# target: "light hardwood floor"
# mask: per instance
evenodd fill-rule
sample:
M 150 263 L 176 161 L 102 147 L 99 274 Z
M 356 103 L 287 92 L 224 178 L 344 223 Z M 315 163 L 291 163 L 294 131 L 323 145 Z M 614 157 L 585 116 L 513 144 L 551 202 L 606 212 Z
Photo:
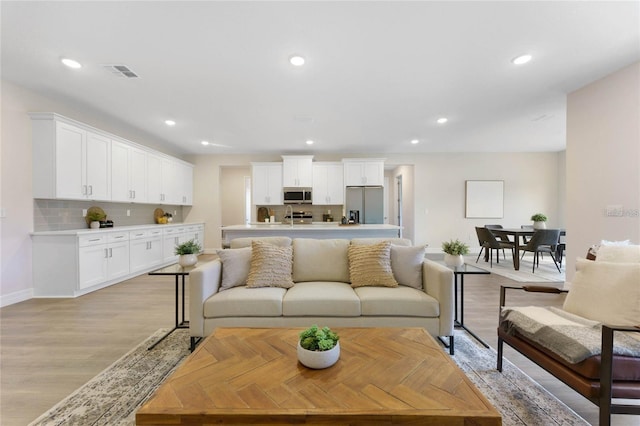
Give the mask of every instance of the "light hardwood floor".
M 173 326 L 174 278 L 143 275 L 133 279 L 75 299 L 33 299 L 0 309 L 0 423 L 4 426 L 24 426 L 107 367 L 159 328 L 167 328 Z M 517 285 L 514 281 L 492 274 L 465 277 L 465 324 L 495 348 L 500 284 Z M 505 346 L 505 356 L 517 365 L 591 423 L 597 425 L 597 408 L 589 402 L 527 360 Z M 526 301 L 515 293 L 507 299 L 522 304 L 536 303 L 560 306 L 563 296 L 545 295 Z M 639 425 L 640 419 L 636 416 L 619 416 L 614 416 L 613 425 Z

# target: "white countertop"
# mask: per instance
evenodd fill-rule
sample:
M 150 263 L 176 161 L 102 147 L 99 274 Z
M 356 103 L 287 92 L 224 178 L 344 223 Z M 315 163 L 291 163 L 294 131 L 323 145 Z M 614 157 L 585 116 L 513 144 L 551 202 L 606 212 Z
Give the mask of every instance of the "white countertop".
M 56 231 L 46 231 L 32 232 L 31 236 L 76 236 L 90 234 L 118 232 L 123 232 L 147 229 L 154 229 L 158 228 L 162 229 L 175 227 L 199 225 L 205 224 L 201 222 L 197 222 L 195 223 L 179 223 L 157 224 L 129 225 L 131 226 L 116 226 L 109 228 L 104 228 L 92 229 L 88 228 Z

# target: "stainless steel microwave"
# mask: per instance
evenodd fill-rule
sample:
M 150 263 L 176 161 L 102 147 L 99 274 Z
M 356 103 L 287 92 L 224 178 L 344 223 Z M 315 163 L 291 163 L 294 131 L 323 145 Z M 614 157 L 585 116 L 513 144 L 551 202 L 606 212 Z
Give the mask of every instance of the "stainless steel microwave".
M 311 188 L 283 188 L 283 196 L 284 204 L 312 204 L 312 193 Z

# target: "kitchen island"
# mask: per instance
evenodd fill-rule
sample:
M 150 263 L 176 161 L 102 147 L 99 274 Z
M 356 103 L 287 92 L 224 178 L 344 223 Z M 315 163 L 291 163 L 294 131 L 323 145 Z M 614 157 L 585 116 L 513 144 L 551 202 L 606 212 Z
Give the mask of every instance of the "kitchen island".
M 223 247 L 229 247 L 231 239 L 245 237 L 286 236 L 292 238 L 308 238 L 325 239 L 342 238 L 346 239 L 359 238 L 399 238 L 401 226 L 382 224 L 353 224 L 345 225 L 335 222 L 314 222 L 311 224 L 293 224 L 295 225 L 281 223 L 273 224 L 269 223 L 261 224 L 238 225 L 224 226 L 221 228 L 222 234 L 222 243 Z

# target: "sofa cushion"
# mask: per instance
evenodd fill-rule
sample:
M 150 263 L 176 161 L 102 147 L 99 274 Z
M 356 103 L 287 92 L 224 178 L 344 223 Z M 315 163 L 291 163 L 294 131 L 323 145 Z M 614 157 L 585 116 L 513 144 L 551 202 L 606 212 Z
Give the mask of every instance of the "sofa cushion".
M 600 261 L 595 262 L 584 259 L 578 259 L 576 265 L 576 272 L 563 306 L 564 310 L 585 318 L 611 325 L 633 326 L 638 325 L 640 317 L 640 269 L 640 263 L 616 263 Z
M 251 288 L 262 287 L 276 287 L 289 288 L 294 285 L 291 277 L 292 271 L 292 246 L 281 247 L 268 243 L 260 241 L 252 241 L 252 246 L 251 263 L 247 281 L 247 287 Z
M 360 316 L 361 312 L 360 307 L 360 301 L 356 294 L 349 284 L 336 282 L 300 282 L 288 290 L 283 299 L 283 316 Z
M 319 239 L 297 238 L 293 240 L 293 282 L 320 281 L 349 282 L 349 273 L 348 254 L 349 240 L 345 239 Z
M 392 271 L 395 278 L 399 284 L 412 287 L 418 289 L 422 289 L 422 265 L 424 261 L 425 251 L 425 246 L 398 246 L 392 243 L 390 254 Z
M 406 286 L 399 286 L 395 288 L 381 287 L 359 287 L 354 290 L 360 300 L 362 316 L 404 316 L 427 317 L 438 317 L 440 313 L 439 307 L 439 303 L 436 299 L 420 290 Z
M 397 287 L 398 284 L 393 275 L 391 267 L 390 253 L 391 243 L 387 241 L 369 245 L 349 245 L 348 252 L 350 279 L 352 287 L 371 286 L 376 286 Z
M 220 288 L 220 291 L 228 289 L 233 287 L 245 285 L 246 284 L 251 262 L 251 258 L 252 250 L 250 246 L 238 249 L 231 249 L 217 250 L 216 252 L 220 259 L 223 265 L 222 272 L 222 280 Z
M 597 252 L 596 261 L 601 262 L 601 261 L 621 263 L 640 263 L 640 245 L 601 245 Z
M 230 244 L 230 248 L 234 248 L 251 247 L 252 241 L 260 241 L 269 243 L 278 246 L 286 247 L 291 245 L 292 240 L 288 237 L 243 237 L 231 240 Z
M 269 287 L 259 288 L 248 288 L 243 286 L 231 288 L 225 291 L 217 293 L 205 300 L 204 305 L 204 318 L 223 317 L 276 317 L 282 315 L 282 300 L 286 290 L 282 288 Z
M 370 245 L 377 244 L 381 242 L 387 241 L 394 245 L 399 246 L 412 246 L 412 243 L 410 239 L 398 238 L 377 238 L 372 237 L 368 238 L 355 238 L 351 239 L 351 245 Z

